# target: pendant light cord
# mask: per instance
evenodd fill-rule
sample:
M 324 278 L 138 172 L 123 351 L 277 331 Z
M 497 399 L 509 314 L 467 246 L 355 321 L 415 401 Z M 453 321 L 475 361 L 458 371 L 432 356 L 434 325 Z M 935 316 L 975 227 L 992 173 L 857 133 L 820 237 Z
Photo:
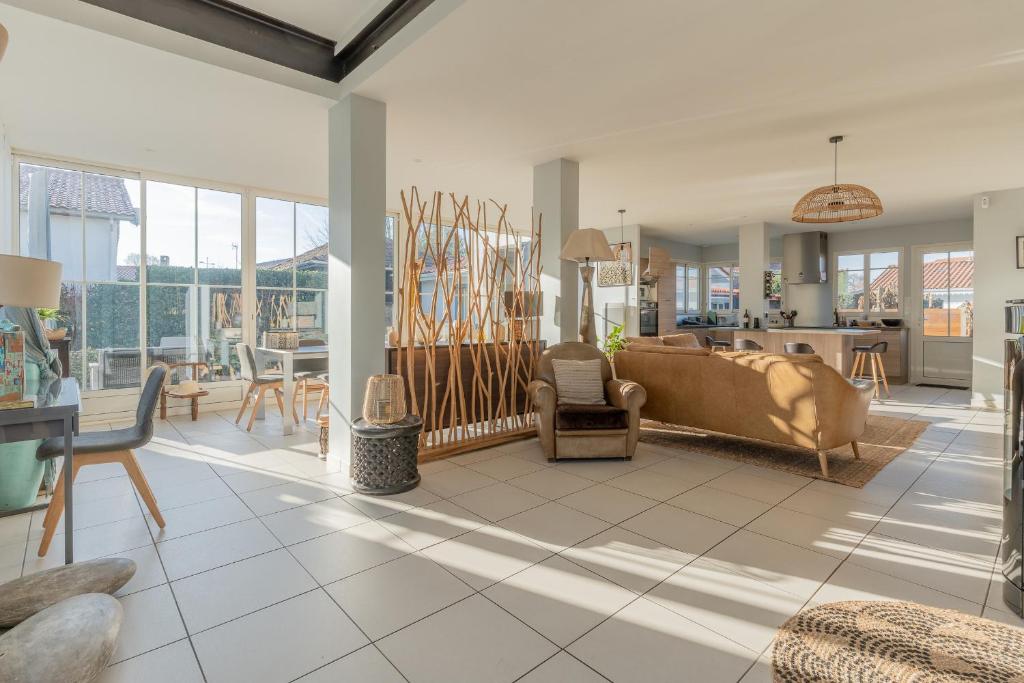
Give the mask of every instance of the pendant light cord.
M 834 145 L 834 186 L 838 186 L 837 177 L 838 152 L 838 146 L 839 142 L 837 141 L 833 143 Z

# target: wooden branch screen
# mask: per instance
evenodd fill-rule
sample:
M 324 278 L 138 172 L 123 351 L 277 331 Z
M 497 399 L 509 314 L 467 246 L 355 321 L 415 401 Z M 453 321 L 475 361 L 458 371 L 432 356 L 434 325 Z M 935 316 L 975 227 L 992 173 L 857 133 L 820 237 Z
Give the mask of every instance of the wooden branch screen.
M 396 328 L 389 333 L 388 368 L 406 379 L 409 411 L 422 417 L 425 426 L 421 439 L 421 458 L 430 459 L 469 451 L 533 434 L 533 408 L 525 389 L 534 376 L 543 343 L 539 339 L 540 327 L 541 219 L 525 234 L 518 233 L 511 224 L 507 205 L 469 200 L 436 192 L 423 199 L 415 187 L 401 193 L 403 207 L 400 281 L 398 286 Z

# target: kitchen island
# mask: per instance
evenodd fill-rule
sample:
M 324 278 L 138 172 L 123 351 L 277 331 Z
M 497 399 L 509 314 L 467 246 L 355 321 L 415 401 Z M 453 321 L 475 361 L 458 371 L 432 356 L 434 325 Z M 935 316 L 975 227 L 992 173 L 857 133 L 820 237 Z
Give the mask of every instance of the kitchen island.
M 834 328 L 783 328 L 749 329 L 740 328 L 734 331 L 734 339 L 749 339 L 761 345 L 767 353 L 784 353 L 785 343 L 798 342 L 809 344 L 822 359 L 846 378 L 852 370 L 854 357 L 853 346 L 858 345 L 872 345 L 880 340 L 879 330 Z

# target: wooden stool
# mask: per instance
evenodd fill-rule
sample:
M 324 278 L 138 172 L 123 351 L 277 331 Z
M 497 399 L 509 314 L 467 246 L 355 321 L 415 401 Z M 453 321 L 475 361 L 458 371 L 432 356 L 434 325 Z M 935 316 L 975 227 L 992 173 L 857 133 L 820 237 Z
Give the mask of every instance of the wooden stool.
M 329 447 L 329 417 L 325 415 L 317 417 L 317 422 L 320 428 L 319 441 L 319 456 L 321 460 L 326 460 Z
M 197 392 L 183 393 L 179 393 L 170 388 L 166 388 L 161 392 L 160 401 L 160 416 L 162 420 L 167 420 L 167 406 L 166 401 L 168 396 L 177 399 L 190 399 L 191 407 L 191 421 L 197 421 L 199 413 L 199 398 L 209 396 L 208 390 L 201 390 Z
M 869 346 L 854 346 L 855 359 L 851 373 L 851 379 L 860 376 L 864 370 L 864 362 L 866 357 L 870 357 L 872 379 L 875 386 L 875 399 L 880 398 L 879 383 L 880 374 L 887 398 L 891 397 L 882 359 L 882 355 L 887 352 L 888 341 L 881 341 Z

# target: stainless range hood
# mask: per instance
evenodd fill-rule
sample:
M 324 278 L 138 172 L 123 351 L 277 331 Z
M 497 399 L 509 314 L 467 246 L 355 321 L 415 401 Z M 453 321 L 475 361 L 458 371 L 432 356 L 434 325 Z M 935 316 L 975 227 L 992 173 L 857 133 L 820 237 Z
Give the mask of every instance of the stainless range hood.
M 783 270 L 782 279 L 785 284 L 818 284 L 827 282 L 827 269 L 828 259 L 827 234 L 820 231 L 807 232 L 783 235 Z

